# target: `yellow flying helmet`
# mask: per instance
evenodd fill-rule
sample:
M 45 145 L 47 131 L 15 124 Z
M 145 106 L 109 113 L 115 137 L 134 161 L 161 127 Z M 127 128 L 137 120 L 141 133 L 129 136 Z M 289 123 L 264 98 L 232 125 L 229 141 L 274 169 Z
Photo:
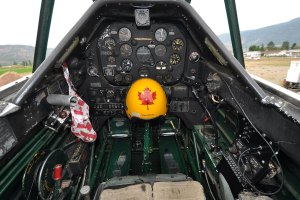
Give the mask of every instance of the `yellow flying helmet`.
M 126 99 L 126 113 L 129 118 L 135 117 L 140 119 L 147 120 L 153 119 L 160 116 L 165 116 L 167 111 L 167 98 L 165 92 L 161 86 L 158 82 L 152 79 L 148 78 L 141 78 L 133 83 L 130 88 L 127 94 Z

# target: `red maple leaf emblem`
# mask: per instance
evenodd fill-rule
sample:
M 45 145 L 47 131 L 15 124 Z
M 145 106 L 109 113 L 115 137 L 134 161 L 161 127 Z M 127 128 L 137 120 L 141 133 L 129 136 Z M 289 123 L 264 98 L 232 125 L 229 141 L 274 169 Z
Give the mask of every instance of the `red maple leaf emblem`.
M 142 105 L 147 105 L 147 110 L 149 110 L 148 104 L 149 105 L 155 104 L 153 103 L 156 98 L 156 92 L 152 92 L 151 94 L 151 90 L 147 87 L 142 91 L 144 92 L 138 92 L 139 101 L 140 99 L 142 102 L 141 106 Z

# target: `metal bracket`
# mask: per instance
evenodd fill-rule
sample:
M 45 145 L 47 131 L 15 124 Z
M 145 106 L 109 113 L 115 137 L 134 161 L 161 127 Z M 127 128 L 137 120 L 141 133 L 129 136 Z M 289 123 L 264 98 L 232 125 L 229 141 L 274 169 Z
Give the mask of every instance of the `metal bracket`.
M 278 108 L 281 108 L 284 104 L 284 102 L 278 99 L 273 96 L 267 96 L 261 100 L 261 103 L 268 105 L 273 105 Z
M 70 110 L 66 108 L 62 109 L 58 110 L 60 111 L 52 111 L 49 116 L 47 120 L 45 122 L 45 126 L 52 130 L 56 132 L 60 131 L 59 130 L 63 125 L 66 120 L 70 114 Z
M 21 109 L 21 107 L 15 104 L 8 102 L 4 101 L 0 101 L 0 117 L 4 117 Z

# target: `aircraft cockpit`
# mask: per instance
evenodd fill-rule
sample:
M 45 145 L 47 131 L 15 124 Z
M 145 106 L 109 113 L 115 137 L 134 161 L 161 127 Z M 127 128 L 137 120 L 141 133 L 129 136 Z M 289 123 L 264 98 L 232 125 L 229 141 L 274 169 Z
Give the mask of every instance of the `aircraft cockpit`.
M 279 112 L 276 107 L 279 101 L 273 98 L 254 81 L 239 62 L 229 53 L 221 42 L 189 4 L 182 0 L 160 1 L 149 0 L 139 1 L 99 1 L 95 2 L 35 72 L 32 78 L 24 84 L 23 88 L 10 98 L 14 108 L 0 113 L 8 122 L 19 121 L 19 126 L 9 126 L 11 136 L 16 141 L 8 151 L 4 153 L 0 163 L 7 170 L 17 162 L 11 155 L 24 153 L 24 171 L 19 173 L 0 195 L 7 197 L 17 187 L 23 193 L 18 195 L 26 199 L 198 199 L 274 199 L 287 198 L 296 199 L 291 179 L 285 180 L 283 169 L 293 169 L 284 159 L 300 165 L 300 157 L 295 155 L 299 147 L 283 142 L 283 133 L 289 132 L 291 138 L 298 141 L 299 125 L 293 122 L 298 119 L 291 109 L 285 112 Z M 268 123 L 273 120 L 281 123 Z M 2 180 L 10 179 L 5 176 Z

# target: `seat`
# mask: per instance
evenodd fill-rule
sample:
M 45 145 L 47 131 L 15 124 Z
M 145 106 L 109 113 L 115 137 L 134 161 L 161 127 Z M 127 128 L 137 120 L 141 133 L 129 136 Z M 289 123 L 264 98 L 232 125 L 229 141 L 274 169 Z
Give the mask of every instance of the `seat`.
M 199 182 L 195 181 L 183 181 L 179 182 L 158 182 L 154 183 L 153 188 L 153 200 L 178 200 L 205 200 L 206 199 L 204 193 L 202 185 Z
M 102 183 L 99 187 L 96 193 L 94 200 L 172 200 L 206 200 L 202 185 L 198 181 L 193 181 L 189 178 L 182 174 L 175 174 L 171 175 L 163 174 L 158 175 L 136 176 L 118 177 L 113 178 L 107 182 Z
M 152 200 L 152 189 L 150 184 L 148 184 L 142 183 L 144 184 L 131 185 L 123 188 L 115 189 L 105 189 L 101 194 L 99 200 L 124 200 Z

